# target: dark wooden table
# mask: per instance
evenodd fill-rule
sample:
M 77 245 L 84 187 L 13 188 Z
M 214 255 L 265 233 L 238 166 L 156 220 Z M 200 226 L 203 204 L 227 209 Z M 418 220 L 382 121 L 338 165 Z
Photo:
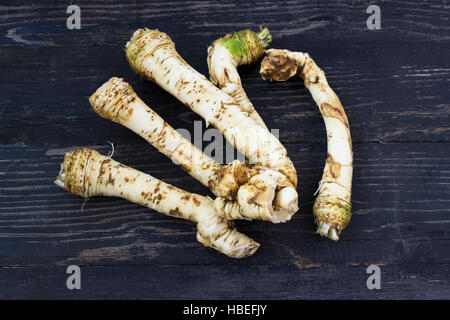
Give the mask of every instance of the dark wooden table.
M 81 10 L 81 29 L 69 30 L 66 26 L 68 1 L 16 1 L 2 0 L 0 9 L 0 298 L 163 298 L 310 299 L 314 298 L 387 299 L 450 298 L 450 116 L 449 101 L 450 49 L 449 4 L 445 1 L 264 1 L 251 4 L 244 1 L 167 2 L 163 1 L 75 1 Z M 167 217 L 121 199 L 111 198 L 92 198 L 82 208 L 83 200 L 64 191 L 53 184 L 65 152 L 85 145 L 106 154 L 110 150 L 107 140 L 115 144 L 115 159 L 192 192 L 209 195 L 209 191 L 136 135 L 124 128 L 99 117 L 91 110 L 88 99 L 95 89 L 112 76 L 122 77 L 132 85 L 140 96 L 174 127 L 193 131 L 194 122 L 201 119 L 156 85 L 141 79 L 130 70 L 123 51 L 124 45 L 134 30 L 145 26 L 165 31 L 173 38 L 182 56 L 201 73 L 207 74 L 206 47 L 217 37 L 242 28 L 257 28 L 260 23 L 269 26 L 273 36 L 272 47 L 309 52 L 326 72 L 330 84 L 340 97 L 349 118 L 354 146 L 353 219 L 337 244 L 314 234 L 312 206 L 326 155 L 326 134 L 320 113 L 300 80 L 272 84 L 261 80 L 258 64 L 240 68 L 245 89 L 269 127 L 280 129 L 280 138 L 298 170 L 299 180 L 300 210 L 289 223 L 276 225 L 264 222 L 237 222 L 239 229 L 261 243 L 261 248 L 253 257 L 241 260 L 230 259 L 197 243 L 193 223 Z M 378 4 L 381 9 L 381 30 L 369 30 L 366 25 L 368 4 Z M 381 268 L 381 290 L 368 290 L 366 268 L 373 263 Z M 68 290 L 66 269 L 70 264 L 81 267 L 81 290 Z

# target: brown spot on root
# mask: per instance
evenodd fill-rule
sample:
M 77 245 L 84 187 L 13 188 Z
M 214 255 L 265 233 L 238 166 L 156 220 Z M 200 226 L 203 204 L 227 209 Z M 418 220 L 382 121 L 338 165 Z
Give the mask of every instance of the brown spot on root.
M 210 179 L 208 182 L 208 188 L 211 190 L 215 190 L 215 189 L 217 185 L 214 180 Z
M 232 102 L 229 103 L 221 101 L 221 109 L 226 110 L 228 109 L 224 106 L 229 105 L 236 105 L 236 103 Z
M 227 68 L 224 68 L 224 74 L 226 82 L 230 82 L 229 72 Z
M 106 173 L 105 164 L 107 164 L 106 160 L 102 161 L 100 168 L 98 177 L 97 178 L 97 184 L 103 184 L 103 175 Z
M 128 108 L 128 113 L 127 120 L 130 119 L 134 111 L 134 109 L 132 108 Z M 133 96 L 132 100 L 134 101 L 135 99 Z
M 180 198 L 183 200 L 188 201 L 189 200 L 191 196 L 188 194 L 184 195 Z
M 184 171 L 188 173 L 192 171 L 192 168 L 189 162 L 183 162 L 179 163 L 179 165 Z
M 202 163 L 202 169 L 205 170 L 206 170 L 210 167 L 210 163 Z
M 224 166 L 218 171 L 216 175 L 216 179 L 208 181 L 208 185 L 211 190 L 215 190 L 217 188 L 226 193 L 227 197 L 235 198 L 240 185 L 247 183 L 250 178 L 256 174 L 256 170 L 251 169 L 244 165 L 239 163 L 231 163 Z
M 263 60 L 261 64 L 260 74 L 264 80 L 286 81 L 291 77 L 297 73 L 297 67 L 295 61 L 290 59 L 285 53 L 281 52 L 276 54 L 268 54 Z
M 340 162 L 335 161 L 331 154 L 327 153 L 327 158 L 326 163 L 327 169 L 326 173 L 325 173 L 327 177 L 329 177 L 333 179 L 338 179 L 340 175 L 342 166 Z
M 247 200 L 247 203 L 250 204 L 257 204 L 257 200 L 256 202 L 257 197 L 256 195 L 252 197 Z
M 353 165 L 353 154 L 352 141 L 350 136 L 349 134 L 347 138 L 351 153 L 351 156 L 352 160 L 351 165 Z
M 159 192 L 160 190 L 160 186 L 161 182 L 159 180 L 157 184 L 157 185 L 153 191 L 154 194 L 155 192 L 155 194 Z
M 200 206 L 201 202 L 194 197 L 192 199 L 195 205 L 198 207 Z
M 181 211 L 180 211 L 178 207 L 174 208 L 176 209 L 171 209 L 169 210 L 169 214 L 172 216 L 181 217 L 183 216 Z
M 257 173 L 256 171 L 247 167 L 243 165 L 240 164 L 236 166 L 233 173 L 235 179 L 239 185 L 242 185 L 248 182 L 252 176 L 253 177 Z
M 110 185 L 114 186 L 115 180 L 115 178 L 113 178 L 111 172 L 109 174 L 107 183 L 112 184 Z
M 348 128 L 349 126 L 347 117 L 342 107 L 339 102 L 339 104 L 333 105 L 326 102 L 325 102 L 320 105 L 321 114 L 322 112 L 323 117 L 330 117 L 335 118 L 339 120 L 344 123 L 344 125 Z
M 229 220 L 226 221 L 226 222 L 229 229 L 235 229 L 236 227 L 235 228 L 235 223 L 233 221 Z M 221 223 L 223 220 L 225 219 L 221 219 Z

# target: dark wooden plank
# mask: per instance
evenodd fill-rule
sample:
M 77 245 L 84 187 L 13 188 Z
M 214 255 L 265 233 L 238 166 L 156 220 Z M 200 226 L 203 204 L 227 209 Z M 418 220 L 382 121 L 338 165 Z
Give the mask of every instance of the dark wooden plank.
M 378 299 L 450 298 L 449 211 L 450 173 L 448 80 L 450 44 L 447 3 L 443 1 L 400 1 L 380 2 L 383 29 L 372 32 L 366 28 L 366 9 L 371 1 L 262 1 L 257 3 L 234 1 L 77 1 L 82 13 L 82 30 L 66 29 L 67 3 L 52 1 L 3 0 L 0 9 L 0 298 L 270 298 L 274 299 L 349 298 Z M 128 130 L 98 117 L 90 108 L 86 98 L 110 76 L 121 76 L 131 83 L 141 97 L 176 128 L 186 128 L 193 134 L 193 122 L 201 119 L 156 86 L 140 79 L 130 71 L 122 47 L 136 28 L 147 26 L 167 32 L 175 41 L 182 56 L 203 74 L 207 74 L 206 46 L 218 36 L 245 27 L 256 29 L 261 22 L 269 27 L 273 35 L 273 47 L 309 52 L 325 71 L 330 83 L 342 100 L 350 121 L 354 144 L 355 164 L 353 193 L 354 217 L 337 244 L 314 235 L 312 204 L 326 154 L 324 125 L 316 107 L 300 81 L 294 80 L 284 83 L 266 83 L 259 78 L 257 64 L 240 69 L 245 89 L 270 128 L 280 129 L 280 136 L 299 172 L 300 211 L 289 223 L 276 225 L 262 222 L 238 222 L 239 229 L 263 244 L 255 256 L 242 260 L 231 260 L 196 242 L 194 224 L 163 216 L 120 199 L 92 198 L 83 207 L 83 200 L 67 193 L 52 184 L 65 152 L 75 146 L 90 146 L 104 153 L 109 151 L 106 141 L 114 141 L 116 148 L 114 158 L 192 192 L 211 195 L 206 189 Z M 82 267 L 83 287 L 81 291 L 67 291 L 65 267 L 75 263 Z M 379 264 L 382 271 L 382 291 L 371 291 L 366 288 L 366 269 L 369 264 Z
M 156 85 L 140 79 L 131 71 L 126 61 L 122 48 L 93 47 L 55 48 L 32 48 L 13 47 L 0 49 L 0 140 L 2 144 L 24 143 L 29 144 L 60 143 L 62 138 L 66 144 L 77 144 L 81 141 L 88 144 L 101 144 L 108 140 L 117 143 L 134 143 L 138 138 L 126 129 L 102 119 L 91 110 L 88 100 L 89 95 L 111 76 L 121 76 L 131 83 L 139 95 L 175 128 L 186 128 L 193 133 L 193 123 L 202 119 Z M 449 49 L 450 45 L 424 44 L 418 49 L 413 45 L 395 44 L 383 46 L 352 44 L 344 46 L 334 41 L 324 52 L 321 44 L 308 44 L 302 43 L 302 47 L 314 55 L 327 74 L 331 85 L 341 98 L 349 118 L 354 142 L 405 141 L 449 141 L 450 119 L 448 96 L 443 93 L 448 91 L 449 62 L 442 50 Z M 323 122 L 316 106 L 300 80 L 294 80 L 284 83 L 271 83 L 260 80 L 257 65 L 241 68 L 245 88 L 270 128 L 279 129 L 282 142 L 321 142 L 326 139 Z M 207 74 L 205 43 L 194 50 L 182 50 L 186 59 L 201 72 Z M 179 47 L 190 42 L 183 40 Z M 415 51 L 415 55 L 408 55 L 411 50 Z
M 271 28 L 274 40 L 272 46 L 307 51 L 312 54 L 327 74 L 331 84 L 341 98 L 349 116 L 354 141 L 449 141 L 449 106 L 446 92 L 450 66 L 447 57 L 450 51 L 445 4 L 436 1 L 431 4 L 408 1 L 382 3 L 383 28 L 378 31 L 368 31 L 365 24 L 367 1 L 330 3 L 326 1 L 310 2 L 262 2 L 259 6 L 238 2 L 163 2 L 83 1 L 79 3 L 86 26 L 80 30 L 70 31 L 65 27 L 66 5 L 53 1 L 35 3 L 29 1 L 7 2 L 0 9 L 0 31 L 7 35 L 0 40 L 0 100 L 0 144 L 26 143 L 30 144 L 59 143 L 62 136 L 66 143 L 77 144 L 79 140 L 91 144 L 104 143 L 104 135 L 117 143 L 132 143 L 136 137 L 126 131 L 98 118 L 89 108 L 87 97 L 110 76 L 122 76 L 134 86 L 139 94 L 174 126 L 191 129 L 193 120 L 200 119 L 159 88 L 137 78 L 127 65 L 122 48 L 134 29 L 149 24 L 167 32 L 173 37 L 181 54 L 200 72 L 207 74 L 206 59 L 206 47 L 216 37 L 237 28 L 248 27 L 256 28 L 259 23 L 265 23 Z M 283 142 L 318 142 L 324 140 L 322 120 L 307 92 L 299 80 L 278 84 L 263 83 L 258 74 L 258 65 L 241 68 L 245 88 L 261 114 L 271 128 L 279 129 Z M 250 19 L 246 13 L 251 10 Z
M 256 3 L 233 0 L 225 2 L 215 1 L 142 1 L 138 0 L 126 1 L 95 1 L 81 0 L 76 3 L 81 8 L 82 18 L 82 29 L 70 32 L 66 27 L 66 9 L 69 4 L 56 1 L 24 1 L 4 0 L 0 9 L 0 34 L 6 35 L 0 41 L 1 45 L 49 46 L 79 44 L 88 45 L 115 45 L 124 41 L 136 27 L 162 27 L 177 40 L 189 34 L 191 47 L 210 39 L 218 34 L 227 33 L 238 27 L 254 27 L 262 23 L 271 28 L 277 37 L 288 38 L 291 44 L 297 45 L 303 41 L 346 40 L 350 38 L 364 42 L 409 41 L 450 41 L 446 1 L 419 2 L 415 1 L 393 1 L 379 3 L 382 13 L 382 29 L 376 33 L 367 29 L 366 22 L 369 15 L 365 12 L 371 1 L 346 1 L 332 2 L 324 0 L 316 1 L 260 1 Z
M 120 199 L 100 197 L 89 200 L 81 210 L 83 200 L 64 191 L 52 184 L 64 154 L 69 148 L 57 146 L 38 147 L 20 146 L 0 146 L 0 253 L 0 266 L 62 265 L 76 263 L 92 265 L 115 264 L 125 265 L 130 264 L 156 265 L 163 264 L 223 264 L 246 265 L 294 264 L 300 259 L 323 265 L 332 265 L 342 263 L 366 263 L 373 261 L 392 264 L 403 263 L 446 263 L 450 261 L 448 247 L 450 239 L 449 210 L 450 172 L 449 143 L 426 143 L 418 144 L 390 143 L 386 144 L 355 144 L 355 174 L 352 198 L 354 218 L 338 243 L 333 243 L 314 234 L 312 211 L 313 194 L 320 178 L 325 152 L 324 144 L 293 144 L 288 146 L 299 173 L 300 212 L 288 223 L 276 225 L 262 222 L 238 222 L 239 229 L 262 243 L 260 251 L 253 258 L 233 261 L 197 243 L 195 239 L 195 226 L 189 222 L 166 217 Z M 189 191 L 208 195 L 207 190 L 151 147 L 144 144 L 117 145 L 114 158 Z M 104 146 L 92 146 L 106 154 L 109 149 Z
M 46 299 L 158 299 L 332 299 L 450 299 L 450 280 L 441 276 L 450 273 L 450 264 L 435 265 L 416 263 L 418 264 L 381 265 L 381 290 L 368 290 L 366 284 L 367 276 L 366 271 L 367 265 L 346 265 L 315 267 L 300 269 L 294 265 L 288 266 L 168 266 L 164 267 L 152 266 L 129 266 L 121 267 L 107 266 L 97 267 L 87 266 L 81 267 L 81 290 L 67 290 L 66 285 L 66 267 L 0 268 L 0 298 L 19 299 L 35 298 Z

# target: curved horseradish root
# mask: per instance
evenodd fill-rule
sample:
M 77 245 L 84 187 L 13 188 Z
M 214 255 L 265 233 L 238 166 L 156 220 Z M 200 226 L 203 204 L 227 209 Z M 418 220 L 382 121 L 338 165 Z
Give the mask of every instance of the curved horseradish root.
M 242 86 L 241 79 L 237 70 L 238 66 L 256 62 L 261 56 L 265 52 L 265 48 L 270 44 L 272 39 L 269 30 L 261 27 L 260 33 L 256 33 L 248 29 L 227 35 L 214 41 L 208 48 L 208 56 L 207 60 L 208 64 L 211 82 L 236 100 L 241 107 L 242 110 L 246 112 L 262 126 L 266 127 L 263 121 L 248 98 Z
M 319 185 L 318 194 L 313 208 L 316 223 L 318 227 L 318 233 L 331 239 L 337 241 L 340 233 L 351 220 L 351 194 L 353 163 L 352 145 L 348 120 L 339 98 L 329 86 L 324 73 L 307 53 L 293 52 L 286 50 L 270 49 L 262 62 L 260 72 L 263 79 L 268 80 L 285 81 L 298 74 L 303 80 L 319 108 L 325 122 L 327 134 L 327 158 L 322 178 Z
M 236 100 L 215 86 L 201 74 L 188 65 L 177 52 L 171 39 L 165 34 L 157 30 L 139 29 L 133 35 L 126 47 L 126 56 L 133 70 L 139 75 L 156 83 L 205 119 L 207 124 L 211 124 L 219 130 L 231 144 L 247 157 L 257 173 L 248 180 L 240 184 L 236 197 L 237 204 L 223 197 L 216 201 L 216 210 L 225 211 L 230 219 L 242 217 L 253 219 L 257 218 L 274 222 L 283 222 L 289 220 L 298 209 L 298 196 L 295 190 L 297 179 L 296 171 L 291 161 L 287 156 L 286 150 L 273 135 L 246 112 L 242 108 Z M 239 217 L 234 215 L 239 212 Z
M 120 197 L 170 216 L 186 219 L 197 223 L 197 240 L 206 246 L 214 248 L 230 257 L 241 258 L 254 254 L 258 248 L 259 244 L 236 230 L 233 223 L 217 216 L 215 212 L 212 200 L 197 194 L 193 194 L 174 187 L 151 176 L 117 162 L 108 157 L 101 155 L 95 151 L 86 148 L 67 153 L 61 166 L 61 170 L 55 182 L 59 186 L 76 195 L 86 198 L 97 196 L 109 196 Z
M 272 200 L 276 186 L 265 190 L 263 185 L 257 190 L 260 180 L 270 174 L 269 170 L 263 171 L 255 169 L 235 161 L 224 166 L 220 165 L 214 160 L 206 155 L 189 141 L 182 136 L 141 100 L 129 84 L 119 78 L 113 77 L 99 88 L 89 99 L 94 111 L 103 117 L 118 123 L 130 129 L 139 135 L 165 155 L 171 159 L 204 185 L 209 187 L 217 197 L 214 203 L 219 216 L 229 219 L 257 219 L 270 220 L 274 218 L 267 214 L 273 211 L 261 204 L 265 196 Z M 273 203 L 280 207 L 283 193 L 278 193 Z M 238 202 L 234 201 L 237 197 Z

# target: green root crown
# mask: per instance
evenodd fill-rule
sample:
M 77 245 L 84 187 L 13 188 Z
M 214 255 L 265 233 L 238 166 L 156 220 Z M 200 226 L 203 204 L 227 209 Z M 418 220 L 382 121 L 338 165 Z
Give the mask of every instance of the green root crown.
M 270 44 L 272 39 L 269 30 L 261 27 L 261 31 L 258 33 L 248 29 L 242 30 L 232 34 L 229 34 L 219 40 L 222 45 L 226 47 L 233 57 L 240 59 L 247 58 L 247 63 L 252 63 L 259 59 L 264 52 L 266 47 Z

